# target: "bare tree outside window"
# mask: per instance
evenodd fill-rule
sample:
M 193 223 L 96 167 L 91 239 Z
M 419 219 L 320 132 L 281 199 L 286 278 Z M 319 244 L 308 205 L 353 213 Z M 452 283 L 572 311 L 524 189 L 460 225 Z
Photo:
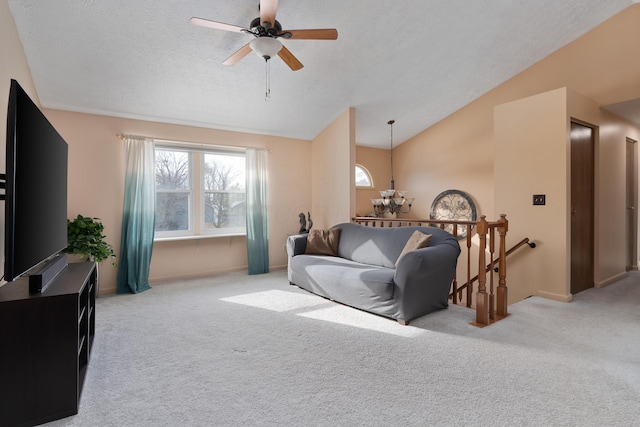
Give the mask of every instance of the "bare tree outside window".
M 181 151 L 156 150 L 155 154 L 156 162 L 156 186 L 158 189 L 173 190 L 179 190 L 177 189 L 188 190 L 190 187 L 190 176 L 189 153 Z
M 244 227 L 246 222 L 245 183 L 245 161 L 244 156 L 236 156 L 212 154 L 207 153 L 204 157 L 204 190 L 205 228 L 227 228 Z
M 156 149 L 155 155 L 156 205 L 156 231 L 166 231 L 189 230 L 189 209 L 191 192 L 190 153 L 183 151 L 176 151 Z

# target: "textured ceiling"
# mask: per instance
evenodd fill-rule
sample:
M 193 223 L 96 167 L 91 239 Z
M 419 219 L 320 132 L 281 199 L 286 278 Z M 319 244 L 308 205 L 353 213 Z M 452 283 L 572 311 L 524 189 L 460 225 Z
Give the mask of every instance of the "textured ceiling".
M 631 0 L 405 0 L 400 2 L 387 0 L 280 0 L 276 16 L 284 29 L 337 28 L 338 40 L 286 40 L 282 42 L 305 66 L 294 73 L 278 58 L 271 59 L 271 99 L 265 103 L 265 61 L 251 53 L 232 68 L 221 63 L 250 39 L 249 35 L 189 25 L 189 19 L 194 16 L 246 27 L 258 14 L 258 0 L 208 1 L 200 0 L 8 0 L 43 107 L 297 138 L 312 139 L 346 109 L 354 106 L 357 116 L 356 138 L 359 145 L 387 148 L 390 140 L 387 121 L 394 118 L 394 146 L 407 140 L 635 2 Z

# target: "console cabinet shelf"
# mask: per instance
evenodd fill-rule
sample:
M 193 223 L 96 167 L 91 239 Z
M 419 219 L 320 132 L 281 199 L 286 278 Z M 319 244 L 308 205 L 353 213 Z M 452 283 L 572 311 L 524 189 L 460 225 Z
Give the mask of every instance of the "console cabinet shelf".
M 0 426 L 30 426 L 77 414 L 79 401 L 95 334 L 96 263 L 72 263 L 67 266 L 42 293 L 30 293 L 28 279 L 24 278 L 6 284 L 0 288 Z

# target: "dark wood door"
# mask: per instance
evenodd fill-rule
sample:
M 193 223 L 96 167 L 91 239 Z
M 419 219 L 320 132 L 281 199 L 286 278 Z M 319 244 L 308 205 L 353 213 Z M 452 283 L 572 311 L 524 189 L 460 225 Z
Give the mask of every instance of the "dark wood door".
M 594 281 L 594 176 L 594 132 L 592 128 L 572 121 L 571 126 L 571 257 L 571 293 L 575 294 L 589 288 L 593 287 Z

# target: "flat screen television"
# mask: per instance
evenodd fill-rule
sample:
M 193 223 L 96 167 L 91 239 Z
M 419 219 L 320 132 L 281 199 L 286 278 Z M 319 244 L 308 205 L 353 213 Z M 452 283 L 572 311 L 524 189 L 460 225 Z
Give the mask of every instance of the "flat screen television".
M 67 247 L 67 185 L 68 145 L 26 93 L 15 80 L 11 80 L 7 119 L 6 157 L 5 240 L 4 280 L 11 281 L 48 262 Z

